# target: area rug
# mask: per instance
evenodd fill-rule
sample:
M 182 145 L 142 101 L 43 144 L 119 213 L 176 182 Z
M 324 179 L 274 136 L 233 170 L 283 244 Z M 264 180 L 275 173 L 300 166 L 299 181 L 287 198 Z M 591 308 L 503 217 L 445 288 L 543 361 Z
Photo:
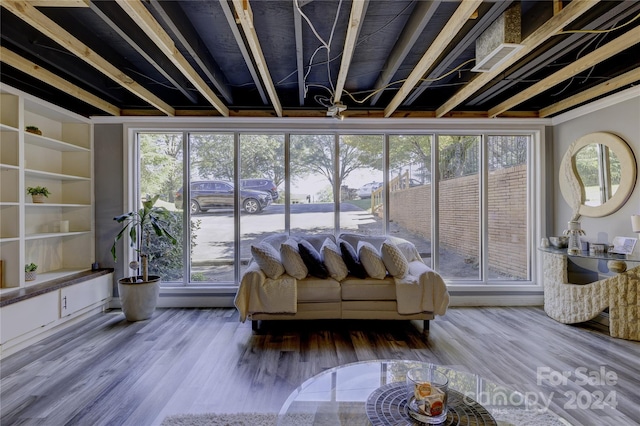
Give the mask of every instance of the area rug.
M 278 414 L 266 413 L 239 413 L 227 414 L 205 413 L 203 414 L 190 414 L 172 415 L 165 418 L 160 426 L 277 426 Z M 497 415 L 499 426 L 564 426 L 571 424 L 550 414 L 541 414 L 524 410 L 510 409 L 494 410 L 494 415 Z M 359 416 L 359 420 L 343 418 L 325 418 L 321 415 L 314 415 L 293 414 L 282 420 L 285 426 L 320 425 L 333 426 L 340 425 L 359 426 L 370 423 Z
M 228 414 L 206 413 L 204 414 L 185 414 L 168 416 L 163 421 L 161 426 L 275 426 L 277 423 L 277 414 L 267 413 L 238 413 Z

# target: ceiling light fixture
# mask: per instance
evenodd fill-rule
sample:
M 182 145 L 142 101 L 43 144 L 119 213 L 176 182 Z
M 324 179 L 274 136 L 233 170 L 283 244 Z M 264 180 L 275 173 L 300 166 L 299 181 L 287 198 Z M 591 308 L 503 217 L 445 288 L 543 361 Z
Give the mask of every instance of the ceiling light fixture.
M 331 117 L 342 120 L 344 117 L 341 113 L 346 110 L 347 106 L 339 102 L 329 106 L 326 115 L 329 117 Z

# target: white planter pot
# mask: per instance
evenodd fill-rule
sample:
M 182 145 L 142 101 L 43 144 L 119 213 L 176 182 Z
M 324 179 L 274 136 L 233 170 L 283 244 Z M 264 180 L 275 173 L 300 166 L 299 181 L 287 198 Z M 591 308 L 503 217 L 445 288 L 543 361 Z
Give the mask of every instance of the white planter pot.
M 118 288 L 122 309 L 125 316 L 128 321 L 137 321 L 149 319 L 152 315 L 156 307 L 160 288 L 160 277 L 150 275 L 148 282 L 142 282 L 132 283 L 129 277 L 118 280 Z M 141 280 L 143 277 L 136 277 Z

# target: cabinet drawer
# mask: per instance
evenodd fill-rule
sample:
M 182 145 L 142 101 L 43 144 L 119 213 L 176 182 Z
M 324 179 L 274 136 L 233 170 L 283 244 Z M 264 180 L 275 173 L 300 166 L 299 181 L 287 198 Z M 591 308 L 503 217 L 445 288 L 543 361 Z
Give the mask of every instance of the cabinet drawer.
M 112 278 L 112 274 L 108 274 L 82 283 L 66 287 L 60 290 L 60 318 L 70 315 L 96 303 L 103 301 L 109 298 L 111 294 Z
M 57 290 L 34 298 L 6 306 L 0 309 L 0 340 L 2 343 L 51 323 L 58 319 L 58 300 L 59 294 Z

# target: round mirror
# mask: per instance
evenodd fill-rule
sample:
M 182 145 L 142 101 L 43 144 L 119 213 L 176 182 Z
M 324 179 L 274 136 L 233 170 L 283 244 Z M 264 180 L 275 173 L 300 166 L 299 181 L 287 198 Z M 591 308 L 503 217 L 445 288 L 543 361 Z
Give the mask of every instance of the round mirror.
M 587 134 L 575 141 L 569 148 L 562 161 L 560 168 L 560 189 L 565 199 L 574 210 L 574 214 L 590 217 L 600 217 L 608 215 L 619 209 L 626 201 L 633 190 L 636 179 L 637 167 L 633 153 L 625 141 L 613 134 L 602 132 Z
M 595 207 L 602 205 L 611 198 L 619 187 L 621 174 L 620 167 L 620 161 L 613 151 L 607 145 L 601 144 L 588 144 L 579 150 L 575 155 L 575 167 L 581 187 L 584 191 L 582 200 L 585 205 Z

